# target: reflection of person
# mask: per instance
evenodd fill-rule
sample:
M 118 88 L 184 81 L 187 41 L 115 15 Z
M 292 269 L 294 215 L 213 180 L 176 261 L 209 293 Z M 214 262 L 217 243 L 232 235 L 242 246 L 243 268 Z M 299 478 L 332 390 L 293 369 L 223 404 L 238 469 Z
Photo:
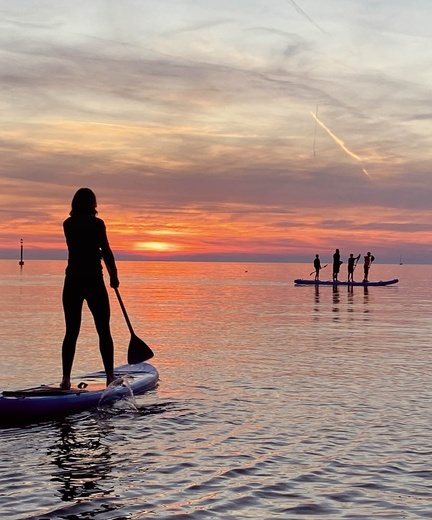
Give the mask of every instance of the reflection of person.
M 113 381 L 114 352 L 113 341 L 110 329 L 110 309 L 109 298 L 103 278 L 101 259 L 103 257 L 110 275 L 110 286 L 116 289 L 119 285 L 115 260 L 107 238 L 106 229 L 104 221 L 97 217 L 97 203 L 95 194 L 88 188 L 81 188 L 75 194 L 72 200 L 70 216 L 63 224 L 64 232 L 68 248 L 68 260 L 62 298 L 65 318 L 66 330 L 62 346 L 63 379 L 60 386 L 64 389 L 70 389 L 70 378 L 81 322 L 83 302 L 86 300 L 93 317 L 99 339 L 99 347 L 105 369 L 107 386 Z
M 351 252 L 349 259 L 348 260 L 348 282 L 353 282 L 353 274 L 358 261 L 359 260 L 361 255 L 360 254 L 356 257 L 355 258 Z
M 316 256 L 314 260 L 315 278 L 315 280 L 319 280 L 319 272 L 321 268 L 321 264 L 318 253 Z
M 364 255 L 364 277 L 363 282 L 368 282 L 368 276 L 371 265 L 375 258 L 369 251 L 365 257 Z
M 337 281 L 340 268 L 340 265 L 344 262 L 340 260 L 340 254 L 339 249 L 336 249 L 335 253 L 333 255 L 333 281 Z
M 94 428 L 82 427 L 78 421 L 65 419 L 55 422 L 51 431 L 56 434 L 53 438 L 52 444 L 48 450 L 51 459 L 52 469 L 52 480 L 55 484 L 60 499 L 64 502 L 75 503 L 85 497 L 103 496 L 106 491 L 105 482 L 113 470 L 113 458 L 109 442 L 104 442 L 106 436 L 110 434 L 113 429 L 105 420 L 103 428 Z M 91 483 L 91 486 L 83 486 L 84 482 Z M 74 515 L 68 517 L 74 518 Z

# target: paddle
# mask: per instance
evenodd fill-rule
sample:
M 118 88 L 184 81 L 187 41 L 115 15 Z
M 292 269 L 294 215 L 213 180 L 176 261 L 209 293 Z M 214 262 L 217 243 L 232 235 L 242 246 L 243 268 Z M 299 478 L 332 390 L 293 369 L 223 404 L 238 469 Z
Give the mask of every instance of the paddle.
M 353 268 L 353 272 L 354 272 L 357 265 L 361 256 L 360 253 L 356 258 L 356 260 Z
M 353 275 L 357 265 L 361 256 L 360 253 L 356 258 L 355 256 L 355 261 L 353 267 L 352 273 L 349 273 L 348 274 L 348 282 L 353 282 Z M 351 274 L 351 276 L 349 275 Z
M 309 276 L 311 276 L 316 272 L 315 270 L 311 272 Z M 328 264 L 325 265 L 320 268 L 320 270 L 325 268 L 325 266 L 326 268 Z
M 142 362 L 152 358 L 154 354 L 150 347 L 141 339 L 135 334 L 128 316 L 124 305 L 117 287 L 114 289 L 126 322 L 129 330 L 131 334 L 131 337 L 128 348 L 128 353 L 127 358 L 128 364 L 134 364 Z
M 128 364 L 135 364 L 146 361 L 154 356 L 152 349 L 141 339 L 136 335 L 133 329 L 125 307 L 120 294 L 118 288 L 114 288 L 119 303 L 127 325 L 129 330 L 131 334 L 131 338 L 129 343 L 128 350 L 127 358 Z M 105 264 L 109 273 L 110 273 L 109 269 L 106 263 Z

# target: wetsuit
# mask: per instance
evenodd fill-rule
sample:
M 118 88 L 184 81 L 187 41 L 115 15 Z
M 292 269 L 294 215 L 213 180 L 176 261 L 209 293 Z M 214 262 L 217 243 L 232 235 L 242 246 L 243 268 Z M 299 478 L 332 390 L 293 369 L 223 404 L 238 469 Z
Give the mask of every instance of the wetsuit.
M 112 373 L 114 360 L 113 349 L 113 341 L 110 330 L 110 308 L 107 290 L 103 279 L 101 257 L 105 260 L 111 277 L 117 279 L 117 271 L 113 254 L 109 245 L 104 221 L 94 216 L 86 215 L 76 215 L 68 218 L 63 224 L 69 255 L 62 297 L 66 326 L 66 331 L 62 347 L 63 375 L 70 376 L 75 353 L 76 346 L 81 324 L 83 302 L 86 300 L 93 317 L 99 338 L 99 346 L 106 373 Z

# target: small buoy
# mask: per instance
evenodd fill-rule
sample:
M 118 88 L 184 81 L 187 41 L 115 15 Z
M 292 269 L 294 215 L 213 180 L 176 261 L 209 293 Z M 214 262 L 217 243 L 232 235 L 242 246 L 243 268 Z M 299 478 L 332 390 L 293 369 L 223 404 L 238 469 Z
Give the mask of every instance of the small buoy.
M 23 239 L 21 239 L 20 255 L 20 259 L 19 264 L 21 267 L 24 265 L 23 254 Z

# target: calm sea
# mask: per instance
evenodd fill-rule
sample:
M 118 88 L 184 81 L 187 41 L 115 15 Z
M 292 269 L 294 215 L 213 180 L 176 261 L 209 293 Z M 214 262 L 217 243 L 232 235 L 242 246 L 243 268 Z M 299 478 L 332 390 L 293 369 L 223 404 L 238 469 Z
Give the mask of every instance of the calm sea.
M 415 519 L 432 517 L 432 445 L 431 266 L 373 264 L 370 279 L 400 278 L 398 286 L 368 288 L 294 287 L 293 278 L 310 276 L 311 264 L 276 264 L 119 262 L 120 291 L 137 335 L 153 347 L 161 381 L 157 389 L 137 399 L 137 407 L 126 401 L 109 408 L 23 427 L 0 427 L 0 519 L 5 520 L 51 520 L 220 519 Z M 0 261 L 0 388 L 13 388 L 60 381 L 60 347 L 64 330 L 61 301 L 64 261 L 27 261 L 21 271 L 16 261 Z M 74 366 L 75 376 L 101 369 L 96 336 L 90 315 L 86 310 Z M 114 294 L 110 289 L 117 365 L 124 363 L 130 337 Z

